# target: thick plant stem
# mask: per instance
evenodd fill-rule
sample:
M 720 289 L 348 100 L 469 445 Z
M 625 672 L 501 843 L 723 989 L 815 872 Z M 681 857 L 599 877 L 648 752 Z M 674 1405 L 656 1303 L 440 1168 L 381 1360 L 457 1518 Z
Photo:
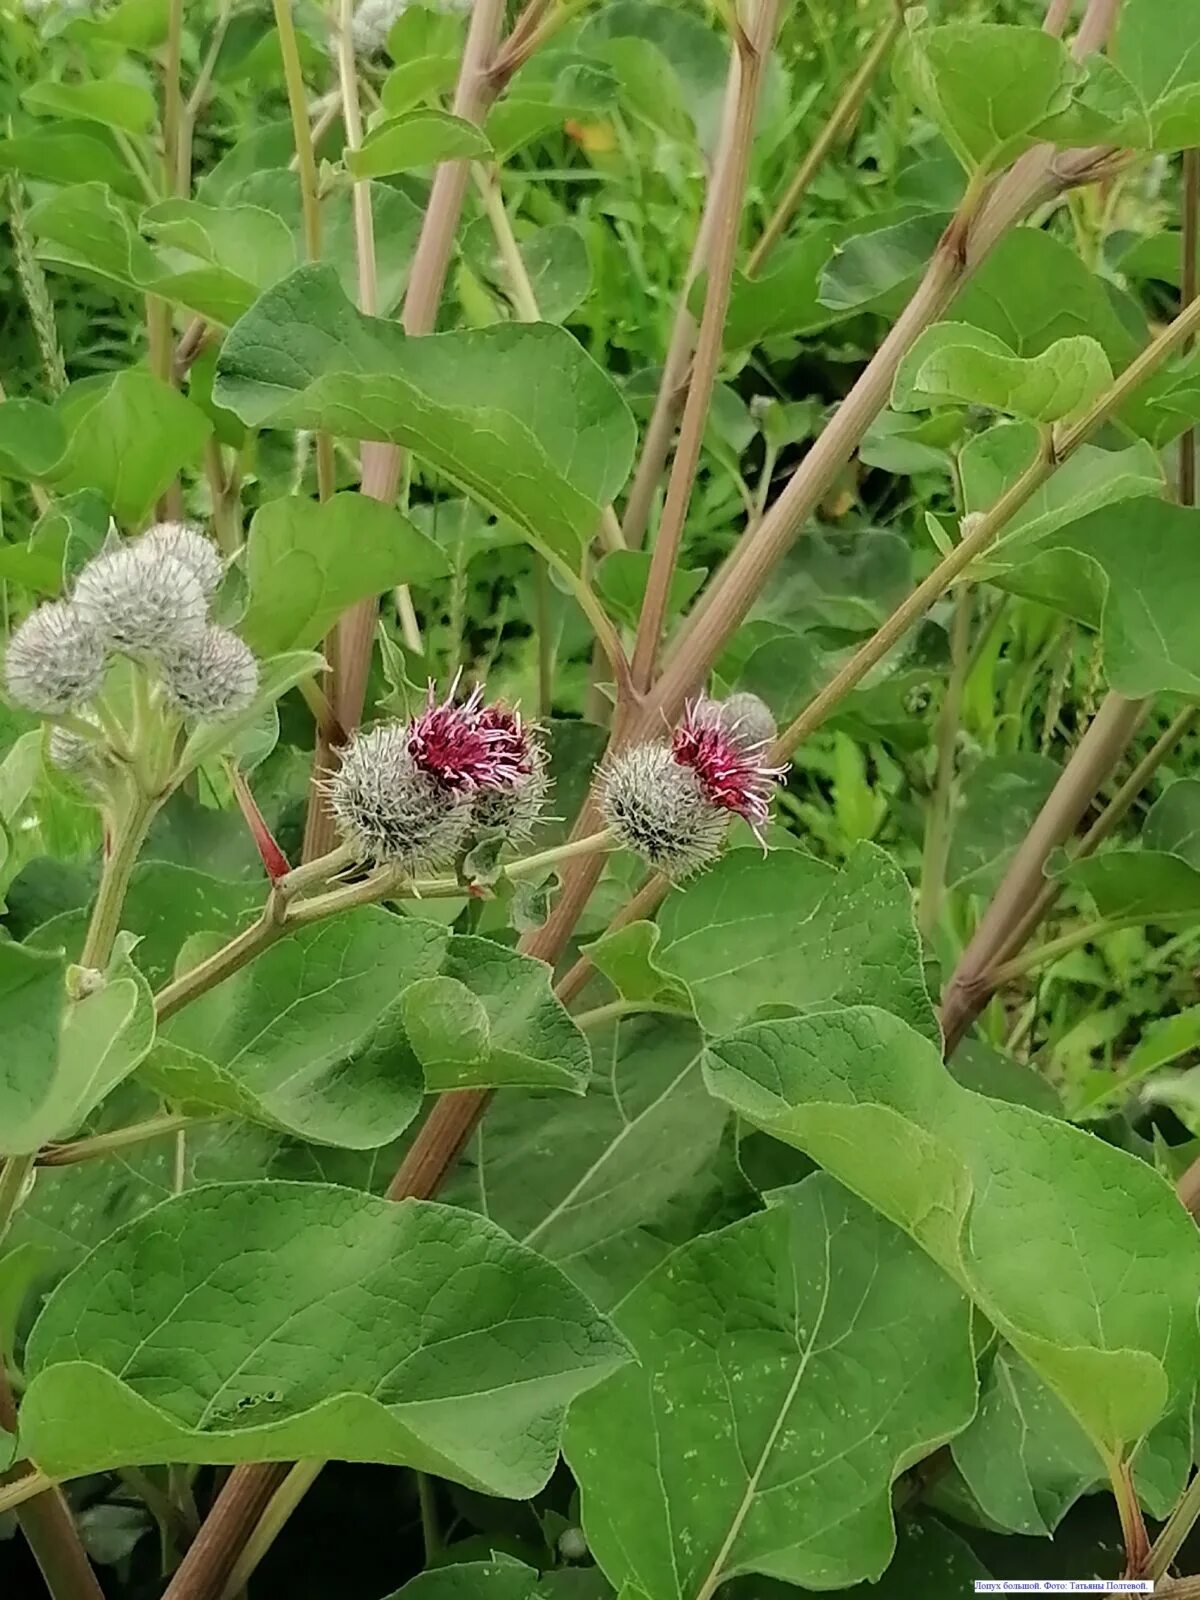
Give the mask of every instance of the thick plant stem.
M 103 1591 L 81 1542 L 64 1495 L 57 1486 L 49 1486 L 15 1506 L 19 1525 L 44 1580 L 51 1600 L 104 1600 Z M 18 1416 L 7 1373 L 0 1361 L 0 1427 L 11 1433 L 17 1433 Z
M 293 1512 L 326 1463 L 318 1459 L 306 1459 L 293 1465 L 272 1496 L 255 1527 L 253 1535 L 246 1545 L 233 1568 L 222 1592 L 222 1600 L 235 1600 L 244 1590 L 254 1572 Z
M 1193 148 L 1186 151 L 1183 156 L 1182 179 L 1181 303 L 1185 305 L 1196 299 L 1200 283 L 1198 268 L 1198 248 L 1200 244 L 1200 149 Z M 1197 429 L 1193 426 L 1184 431 L 1179 440 L 1179 499 L 1184 505 L 1194 506 L 1197 502 Z
M 764 260 L 782 235 L 821 166 L 838 143 L 850 130 L 862 107 L 873 81 L 903 28 L 907 0 L 894 0 L 892 14 L 876 35 L 797 170 L 747 260 L 746 275 L 752 277 L 761 270 Z
M 470 162 L 459 160 L 438 165 L 411 269 L 401 324 L 409 335 L 423 335 L 434 329 L 469 179 Z M 475 0 L 453 106 L 454 115 L 478 125 L 503 85 L 490 74 L 504 16 L 504 0 Z M 358 726 L 362 715 L 378 609 L 373 597 L 350 608 L 338 622 L 337 668 L 333 690 L 333 706 L 338 723 L 348 733 Z M 363 445 L 361 492 L 388 505 L 396 499 L 405 457 L 399 447 L 370 442 Z M 333 818 L 315 789 L 310 797 L 304 847 L 306 860 L 329 850 L 334 838 Z M 333 750 L 319 737 L 313 771 L 318 774 L 334 765 Z
M 728 131 L 728 141 L 716 158 L 712 180 L 717 217 L 710 246 L 706 295 L 679 436 L 637 630 L 632 662 L 634 693 L 645 694 L 652 681 L 674 573 L 694 485 L 723 342 L 745 188 L 761 86 L 774 37 L 778 12 L 778 0 L 757 0 L 750 24 L 737 32 L 730 68 L 737 84 L 734 113 Z
M 1148 1576 L 1157 1579 L 1163 1578 L 1200 1516 L 1200 1471 L 1190 1481 L 1183 1495 L 1160 1532 L 1151 1549 L 1148 1567 Z
M 1012 952 L 1014 935 L 1045 882 L 1045 866 L 1051 852 L 1071 836 L 1101 784 L 1118 764 L 1146 711 L 1147 703 L 1109 695 L 1084 734 L 1051 794 L 1019 848 L 974 935 L 960 959 L 942 997 L 941 1018 L 947 1056 L 953 1050 L 991 994 L 992 969 Z
M 93 908 L 80 961 L 83 967 L 103 969 L 108 963 L 119 926 L 130 878 L 151 822 L 159 805 L 138 793 L 130 802 L 128 810 L 115 829 L 111 849 L 104 863 L 97 898 Z

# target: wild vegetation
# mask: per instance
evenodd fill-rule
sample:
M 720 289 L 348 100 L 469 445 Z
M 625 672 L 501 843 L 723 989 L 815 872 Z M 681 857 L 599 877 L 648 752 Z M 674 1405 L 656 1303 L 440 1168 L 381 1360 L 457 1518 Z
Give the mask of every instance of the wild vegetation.
M 774 1600 L 814 1591 L 951 1600 L 985 1577 L 1151 1578 L 1177 1600 L 1200 1593 L 1194 1404 L 1200 1365 L 1200 770 L 1200 544 L 1195 431 L 1200 419 L 1200 12 L 1175 0 L 797 0 L 29 1 L 0 15 L 0 507 L 4 643 L 0 771 L 0 1588 L 53 1600 Z

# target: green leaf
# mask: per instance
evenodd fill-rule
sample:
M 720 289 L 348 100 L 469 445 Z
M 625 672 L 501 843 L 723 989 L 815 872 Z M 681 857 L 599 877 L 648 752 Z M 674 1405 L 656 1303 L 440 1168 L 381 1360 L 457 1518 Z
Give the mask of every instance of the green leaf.
M 1162 469 L 1155 451 L 1146 441 L 1139 441 L 1121 451 L 1084 445 L 1062 464 L 1007 523 L 992 550 L 995 560 L 1029 559 L 1037 542 L 1104 506 L 1162 493 Z M 1039 447 L 1036 429 L 1029 423 L 999 423 L 968 440 L 959 458 L 967 512 L 987 511 L 1033 460 Z
M 611 500 L 626 478 L 634 443 L 634 421 L 611 383 L 569 335 L 548 325 L 509 325 L 409 339 L 395 323 L 361 316 L 345 298 L 328 267 L 304 267 L 262 297 L 226 338 L 218 366 L 213 398 L 251 425 L 322 427 L 348 436 L 401 443 L 521 526 L 531 540 L 577 569 L 598 521 L 600 508 Z
M 982 1384 L 978 1415 L 950 1445 L 954 1461 L 983 1512 L 1001 1527 L 1022 1534 L 1049 1536 L 1079 1497 L 1097 1487 L 1102 1475 L 1095 1452 L 1087 1437 L 1065 1406 L 1011 1349 L 1000 1346 Z
M 44 1144 L 70 1135 L 113 1087 L 134 1070 L 150 1048 L 154 1034 L 153 1007 L 148 986 L 121 954 L 102 984 L 80 1001 L 66 1001 L 66 961 L 62 952 L 40 952 L 11 943 L 0 943 L 0 1019 L 9 1042 L 0 1076 L 0 1154 L 31 1154 Z
M 1200 779 L 1182 778 L 1169 784 L 1151 808 L 1141 832 L 1146 849 L 1167 852 L 1182 857 L 1195 867 L 1200 868 Z
M 427 584 L 447 575 L 451 567 L 441 550 L 396 510 L 360 493 L 342 492 L 321 503 L 289 496 L 260 505 L 250 526 L 245 561 L 250 603 L 238 630 L 257 653 L 264 655 L 316 646 L 347 607 L 402 583 Z
M 1141 1161 L 1056 1118 L 971 1093 L 946 1073 L 938 1048 L 884 1012 L 866 1007 L 759 1024 L 711 1046 L 704 1063 L 710 1088 L 749 1122 L 800 1148 L 909 1233 L 950 1275 L 1071 1411 L 1103 1457 L 1127 1459 L 1159 1420 L 1191 1408 L 1198 1351 L 1193 1305 L 1200 1274 L 1200 1242 L 1169 1185 Z M 1132 1226 L 1140 1242 L 1135 1257 L 1124 1246 Z
M 582 1101 L 548 1091 L 506 1093 L 495 1100 L 460 1173 L 449 1182 L 448 1199 L 484 1211 L 514 1236 L 571 1272 L 574 1263 L 658 1218 L 665 1205 L 713 1162 L 727 1114 L 704 1089 L 697 1057 L 698 1035 L 693 1024 L 654 1018 L 622 1025 L 604 1064 Z
M 223 881 L 193 869 L 165 861 L 145 860 L 135 869 L 122 910 L 121 927 L 138 938 L 131 955 L 153 989 L 160 988 L 172 978 L 181 949 L 188 940 L 201 933 L 216 933 L 230 938 L 261 911 L 266 891 L 260 884 Z M 70 960 L 77 960 L 83 946 L 90 907 L 81 906 L 42 923 L 25 941 L 25 948 L 48 950 L 64 949 Z
M 1060 776 L 1062 768 L 1050 758 L 1031 752 L 1018 752 L 1011 755 L 985 757 L 972 768 L 960 785 L 945 876 L 949 886 L 976 894 L 990 895 L 998 886 L 1006 866 Z
M 166 1025 L 158 1048 L 144 1070 L 169 1098 L 237 1112 L 314 1141 L 360 1149 L 374 1148 L 396 1138 L 414 1118 L 424 1091 L 420 1073 L 407 1050 L 398 996 L 410 982 L 438 974 L 448 935 L 434 923 L 393 915 L 377 907 L 362 907 L 331 920 L 304 927 L 260 955 L 252 965 L 198 998 Z
M 144 199 L 138 180 L 116 150 L 110 139 L 85 124 L 80 128 L 69 125 L 56 126 L 14 138 L 0 140 L 0 171 L 14 171 L 29 179 L 72 185 L 89 182 L 109 185 L 116 192 L 130 199 Z
M 638 1001 L 664 1001 L 684 1009 L 690 1008 L 691 998 L 687 990 L 657 965 L 657 952 L 662 932 L 657 923 L 636 921 L 582 946 L 594 967 L 608 979 L 623 998 Z
M 495 1560 L 488 1562 L 462 1562 L 420 1573 L 387 1600 L 532 1600 L 541 1593 L 538 1571 L 515 1561 Z
M 427 107 L 406 112 L 376 124 L 366 136 L 358 150 L 347 150 L 345 158 L 348 169 L 358 178 L 380 177 L 431 167 L 442 161 L 457 159 L 486 159 L 492 154 L 490 143 L 476 125 L 440 110 Z
M 384 81 L 380 93 L 385 110 L 393 114 L 404 112 L 420 100 L 435 97 L 454 88 L 461 59 L 465 17 L 449 12 L 442 12 L 420 6 L 409 6 L 392 25 L 387 42 L 389 54 L 396 65 Z
M 800 237 L 783 241 L 771 254 L 761 272 L 750 278 L 734 271 L 729 310 L 724 333 L 725 350 L 742 350 L 773 336 L 808 333 L 828 326 L 845 314 L 823 305 L 820 299 L 823 270 L 845 232 L 833 223 L 819 223 L 809 226 Z
M 1025 27 L 954 21 L 937 27 L 912 26 L 898 49 L 894 67 L 896 83 L 935 124 L 968 173 L 995 171 L 1035 143 L 1050 120 L 1067 110 L 1080 73 L 1060 40 L 1030 25 Z
M 1000 338 L 970 324 L 943 322 L 924 331 L 905 355 L 894 380 L 891 402 L 898 410 L 917 410 L 945 404 L 981 405 L 1045 425 L 1080 413 L 1112 383 L 1112 372 L 1101 345 L 1089 336 L 1073 336 L 1057 340 L 1038 356 L 1017 357 Z
M 705 152 L 712 148 L 718 134 L 729 50 L 722 37 L 689 11 L 644 0 L 612 0 L 593 16 L 579 38 L 579 49 L 615 65 L 626 96 L 639 116 L 669 132 L 693 131 Z
M 766 858 L 754 850 L 733 851 L 702 877 L 668 899 L 659 917 L 661 940 L 655 958 L 658 967 L 689 991 L 697 1018 L 707 1033 L 722 1033 L 769 1007 L 796 1010 L 870 1000 L 891 1009 L 932 1038 L 938 1033 L 924 979 L 909 886 L 888 855 L 868 842 L 855 846 L 840 874 L 800 852 L 774 852 Z
M 884 226 L 856 234 L 836 246 L 819 273 L 818 303 L 840 313 L 885 310 L 897 294 L 912 284 L 926 266 L 951 216 L 944 212 L 921 212 Z
M 520 241 L 519 248 L 542 319 L 554 323 L 565 322 L 587 299 L 591 289 L 591 266 L 586 242 L 579 228 L 567 223 L 555 223 L 542 228 Z
M 968 1308 L 953 1285 L 898 1233 L 822 1174 L 812 1176 L 765 1212 L 683 1245 L 621 1304 L 615 1320 L 632 1343 L 638 1362 L 574 1403 L 564 1449 L 580 1486 L 587 1543 L 611 1581 L 635 1583 L 655 1600 L 705 1600 L 726 1577 L 748 1572 L 772 1575 L 807 1588 L 832 1588 L 883 1574 L 895 1547 L 890 1486 L 901 1464 L 918 1458 L 965 1426 L 975 1409 L 976 1385 Z
M 1180 856 L 1143 848 L 1117 848 L 1066 865 L 1056 875 L 1064 885 L 1089 895 L 1101 917 L 1108 919 L 1141 919 L 1148 923 L 1185 926 L 1200 918 L 1200 869 Z
M 409 1042 L 423 1069 L 427 1090 L 438 1093 L 472 1087 L 551 1087 L 584 1094 L 592 1062 L 587 1041 L 551 989 L 551 973 L 543 963 L 482 938 L 451 934 L 439 975 L 412 982 L 405 988 L 400 1005 Z
M 52 407 L 35 400 L 8 400 L 0 404 L 0 473 L 23 480 L 40 480 L 49 476 L 62 458 L 66 448 L 66 435 L 57 413 Z
M 109 380 L 76 385 L 63 396 L 58 409 L 68 431 L 67 451 L 56 473 L 56 483 L 64 491 L 97 489 L 106 497 L 117 520 L 133 527 L 142 521 L 181 468 L 196 462 L 212 429 L 201 411 L 171 387 L 144 370 L 133 368 L 120 371 Z
M 650 553 L 638 550 L 614 550 L 605 555 L 595 570 L 593 583 L 610 613 L 627 626 L 635 628 L 648 581 L 651 559 Z M 701 587 L 708 569 L 676 566 L 672 572 L 668 600 L 668 611 L 671 616 L 682 612 Z
M 26 107 L 35 112 L 62 118 L 76 118 L 112 126 L 134 135 L 143 134 L 151 128 L 156 118 L 156 103 L 153 95 L 143 84 L 127 80 L 101 80 L 72 83 L 42 81 L 25 90 L 21 97 Z
M 1200 512 L 1154 499 L 1139 498 L 1108 505 L 1039 540 L 1030 560 L 1020 563 L 1021 550 L 1013 550 L 1011 566 L 996 564 L 1002 586 L 1041 600 L 1090 626 L 1100 626 L 1105 674 L 1110 687 L 1134 699 L 1157 693 L 1200 694 L 1200 642 L 1187 598 L 1200 579 Z
M 405 1464 L 516 1499 L 536 1493 L 553 1470 L 563 1410 L 574 1397 L 624 1362 L 623 1342 L 561 1273 L 481 1218 L 424 1202 L 394 1203 L 322 1184 L 251 1183 L 194 1189 L 155 1208 L 117 1232 L 70 1274 L 50 1297 L 28 1340 L 21 1444 L 44 1471 L 63 1476 L 166 1460 L 219 1463 L 314 1456 Z

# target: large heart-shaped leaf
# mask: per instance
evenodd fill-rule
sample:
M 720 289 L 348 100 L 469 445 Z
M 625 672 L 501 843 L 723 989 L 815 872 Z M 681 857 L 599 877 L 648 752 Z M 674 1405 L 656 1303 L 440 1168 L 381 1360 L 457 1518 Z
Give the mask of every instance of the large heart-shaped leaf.
M 407 1464 L 511 1497 L 528 1497 L 543 1485 L 555 1464 L 560 1419 L 569 1401 L 625 1361 L 623 1342 L 563 1274 L 480 1217 L 425 1202 L 396 1204 L 328 1185 L 262 1182 L 201 1187 L 163 1203 L 112 1235 L 62 1282 L 47 1302 L 27 1342 L 21 1447 L 46 1471 L 63 1476 L 166 1460 L 221 1463 L 311 1456 Z
M 725 1578 L 741 1572 L 768 1574 L 808 1588 L 831 1588 L 883 1573 L 894 1548 L 890 1487 L 897 1471 L 961 1429 L 975 1412 L 976 1384 L 968 1308 L 954 1286 L 899 1234 L 823 1174 L 779 1195 L 771 1209 L 680 1247 L 621 1304 L 615 1319 L 633 1346 L 638 1362 L 574 1404 L 564 1449 L 581 1488 L 588 1543 L 611 1582 L 635 1585 L 651 1600 L 707 1600 Z
M 938 1048 L 887 1013 L 865 1007 L 755 1025 L 712 1046 L 704 1061 L 710 1088 L 747 1120 L 804 1151 L 902 1227 L 929 1252 L 1058 1395 L 1109 1464 L 1128 1458 L 1159 1420 L 1190 1411 L 1200 1345 L 1194 1312 L 1200 1277 L 1200 1241 L 1169 1185 L 1143 1162 L 1058 1119 L 964 1089 L 946 1072 Z M 1130 1227 L 1136 1228 L 1138 1251 L 1127 1249 Z
M 567 332 L 548 325 L 509 325 L 409 339 L 395 322 L 361 316 L 347 300 L 330 268 L 305 266 L 264 295 L 230 332 L 218 362 L 214 399 L 250 425 L 321 427 L 336 433 L 405 445 L 523 528 L 528 537 L 576 569 L 604 506 L 625 482 L 635 438 L 632 417 L 611 383 Z
M 1019 357 L 998 336 L 966 323 L 943 322 L 926 330 L 906 353 L 893 384 L 892 405 L 898 409 L 920 409 L 947 404 L 980 405 L 1044 425 L 1079 414 L 1112 383 L 1112 372 L 1102 346 L 1089 335 L 1072 336 L 1055 341 L 1037 356 Z

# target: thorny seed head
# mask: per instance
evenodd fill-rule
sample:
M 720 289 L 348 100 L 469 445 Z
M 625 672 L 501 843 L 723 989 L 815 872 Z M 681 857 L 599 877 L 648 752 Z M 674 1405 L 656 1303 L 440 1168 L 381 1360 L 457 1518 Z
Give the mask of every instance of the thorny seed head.
M 477 686 L 463 703 L 455 704 L 456 681 L 444 702 L 436 703 L 434 684 L 429 683 L 426 709 L 407 725 L 407 749 L 417 767 L 448 789 L 462 794 L 482 788 L 499 789 L 515 785 L 524 774 L 525 744 L 518 731 L 499 712 L 500 708 L 484 708 L 482 686 Z
M 759 751 L 773 742 L 777 733 L 777 725 L 774 716 L 764 701 L 758 696 L 749 692 L 739 692 L 716 704 L 721 726 L 733 741 L 746 751 Z
M 326 780 L 325 789 L 342 838 L 370 861 L 401 864 L 411 875 L 447 865 L 463 843 L 470 823 L 470 792 L 446 784 L 419 765 L 411 749 L 411 725 L 389 723 L 356 735 L 341 753 L 341 767 Z
M 258 664 L 249 647 L 236 634 L 211 624 L 202 635 L 198 644 L 161 655 L 161 665 L 164 684 L 171 701 L 187 716 L 216 720 L 237 716 L 251 704 L 257 692 L 259 679 Z
M 688 704 L 670 745 L 674 761 L 694 772 L 704 794 L 712 805 L 742 817 L 762 843 L 761 831 L 768 819 L 770 797 L 774 783 L 787 769 L 763 764 L 764 742 L 746 745 L 725 723 L 725 708 L 711 701 L 697 700 Z
M 28 710 L 44 714 L 57 714 L 76 708 L 96 694 L 102 684 L 105 668 L 104 644 L 82 610 L 71 602 L 56 601 L 40 606 L 16 630 L 9 642 L 5 659 L 5 676 L 8 693 L 14 703 Z
M 711 863 L 718 856 L 729 825 L 728 813 L 710 801 L 695 770 L 678 762 L 671 746 L 660 742 L 633 746 L 613 757 L 600 772 L 600 806 L 606 823 L 623 845 L 643 857 L 651 867 L 673 880 L 683 880 Z
M 150 527 L 131 547 L 140 557 L 153 559 L 163 555 L 173 557 L 192 571 L 206 597 L 211 597 L 218 589 L 225 574 L 221 556 L 215 545 L 195 526 L 177 522 L 164 522 Z
M 164 553 L 141 554 L 136 545 L 128 545 L 100 554 L 81 571 L 72 601 L 84 620 L 109 647 L 134 655 L 155 657 L 200 644 L 206 624 L 206 599 L 196 574 L 177 557 Z
M 506 756 L 519 773 L 512 782 L 501 788 L 482 787 L 474 793 L 471 812 L 473 832 L 502 832 L 510 842 L 523 842 L 529 839 L 538 820 L 551 787 L 545 752 L 533 729 L 526 725 L 517 709 L 497 704 L 481 710 L 480 721 L 485 728 L 502 734 L 507 742 Z

